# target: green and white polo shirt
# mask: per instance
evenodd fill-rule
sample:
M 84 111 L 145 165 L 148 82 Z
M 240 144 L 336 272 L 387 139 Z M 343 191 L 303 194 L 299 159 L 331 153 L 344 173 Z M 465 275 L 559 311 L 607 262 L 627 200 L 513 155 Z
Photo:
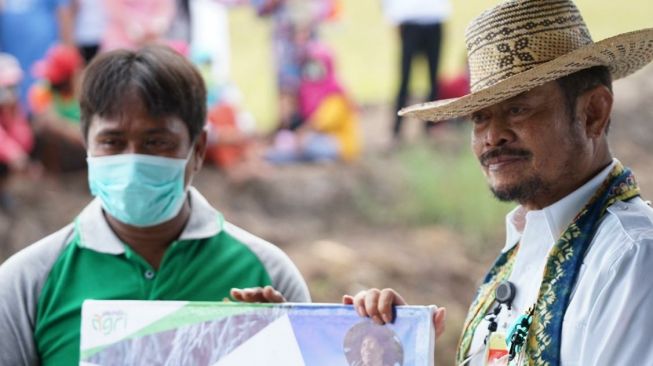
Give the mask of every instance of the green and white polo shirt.
M 0 365 L 77 365 L 79 361 L 79 343 L 81 304 L 86 299 L 182 300 L 195 301 L 220 301 L 228 297 L 230 289 L 269 285 L 275 286 L 290 302 L 310 302 L 310 296 L 306 284 L 298 270 L 286 255 L 277 247 L 225 221 L 220 213 L 213 208 L 198 191 L 190 189 L 191 216 L 181 235 L 167 250 L 158 270 L 154 270 L 144 259 L 119 240 L 105 220 L 100 202 L 96 199 L 87 206 L 73 223 L 17 253 L 0 266 Z

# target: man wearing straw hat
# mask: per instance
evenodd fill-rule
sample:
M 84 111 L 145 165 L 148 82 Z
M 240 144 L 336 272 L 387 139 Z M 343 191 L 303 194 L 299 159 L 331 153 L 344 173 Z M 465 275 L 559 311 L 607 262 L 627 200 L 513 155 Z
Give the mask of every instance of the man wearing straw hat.
M 653 60 L 653 28 L 620 35 L 594 43 L 578 10 L 570 0 L 508 0 L 483 13 L 471 23 L 466 32 L 472 92 L 464 97 L 408 107 L 399 113 L 427 120 L 443 120 L 467 114 L 473 123 L 472 146 L 493 193 L 499 199 L 520 204 L 506 217 L 507 237 L 505 246 L 483 281 L 469 310 L 458 349 L 457 364 L 484 365 L 645 365 L 653 364 L 653 348 L 650 344 L 653 331 L 653 285 L 649 273 L 653 265 L 653 210 L 642 200 L 633 174 L 611 155 L 607 139 L 613 100 L 611 82 L 635 72 Z M 369 316 L 379 323 L 392 321 L 392 305 L 406 303 L 393 289 L 370 289 L 353 296 L 345 295 L 344 302 L 355 304 L 361 316 Z M 444 308 L 434 314 L 434 324 L 438 333 L 443 332 Z

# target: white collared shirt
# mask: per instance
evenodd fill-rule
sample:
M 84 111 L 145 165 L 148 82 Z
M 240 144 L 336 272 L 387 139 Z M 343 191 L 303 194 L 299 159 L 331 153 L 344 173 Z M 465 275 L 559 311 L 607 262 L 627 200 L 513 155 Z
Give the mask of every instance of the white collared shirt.
M 653 348 L 650 343 L 653 332 L 653 276 L 650 272 L 653 267 L 653 210 L 638 197 L 627 202 L 618 202 L 611 206 L 600 225 L 585 257 L 563 321 L 561 353 L 561 364 L 566 366 L 575 365 L 653 365 Z M 517 318 L 535 303 L 549 252 L 559 237 L 604 181 L 615 164 L 616 160 L 587 183 L 559 201 L 541 210 L 527 212 L 520 205 L 506 216 L 507 235 L 504 252 L 521 242 L 510 279 L 517 289 L 511 313 L 504 310 L 499 315 L 499 331 L 508 329 Z M 473 337 L 470 353 L 484 348 L 483 341 L 488 332 L 488 321 L 482 320 Z M 469 363 L 474 366 L 483 366 L 484 352 L 480 352 Z

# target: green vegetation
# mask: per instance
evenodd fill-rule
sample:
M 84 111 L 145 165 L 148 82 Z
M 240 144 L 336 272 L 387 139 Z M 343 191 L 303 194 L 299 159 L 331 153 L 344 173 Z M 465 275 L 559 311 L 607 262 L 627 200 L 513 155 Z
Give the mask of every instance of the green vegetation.
M 404 150 L 400 155 L 406 187 L 406 195 L 403 199 L 403 205 L 404 217 L 418 224 L 437 223 L 446 224 L 467 233 L 476 233 L 483 237 L 492 236 L 501 226 L 505 215 L 513 205 L 501 203 L 492 197 L 476 159 L 468 149 L 457 153 L 444 154 L 425 145 L 416 145 Z
M 357 206 L 364 216 L 378 224 L 399 224 L 420 226 L 424 225 L 441 224 L 455 229 L 474 239 L 470 241 L 480 243 L 487 239 L 495 239 L 502 231 L 505 214 L 515 205 L 499 202 L 491 195 L 476 159 L 467 148 L 447 151 L 420 143 L 403 148 L 396 157 L 374 163 L 370 168 L 372 177 L 362 184 L 355 194 Z

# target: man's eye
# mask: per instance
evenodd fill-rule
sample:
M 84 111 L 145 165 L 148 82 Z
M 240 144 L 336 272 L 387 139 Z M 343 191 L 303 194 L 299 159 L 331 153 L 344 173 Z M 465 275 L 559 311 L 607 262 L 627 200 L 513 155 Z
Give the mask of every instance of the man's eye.
M 120 144 L 120 140 L 112 138 L 105 138 L 107 139 L 102 139 L 100 142 L 101 145 L 108 147 L 115 147 L 119 145 Z
M 162 139 L 149 139 L 151 140 L 146 140 L 145 143 L 146 147 L 151 148 L 166 148 L 170 146 L 171 145 L 170 141 Z
M 155 146 L 160 145 L 160 141 L 156 140 L 147 140 L 145 143 L 146 145 L 151 146 Z
M 475 123 L 481 123 L 487 120 L 488 118 L 488 116 L 484 114 L 480 113 L 475 113 L 470 116 L 471 121 Z
M 526 108 L 519 106 L 514 106 L 509 109 L 509 114 L 512 115 L 518 115 L 522 114 L 526 112 Z

